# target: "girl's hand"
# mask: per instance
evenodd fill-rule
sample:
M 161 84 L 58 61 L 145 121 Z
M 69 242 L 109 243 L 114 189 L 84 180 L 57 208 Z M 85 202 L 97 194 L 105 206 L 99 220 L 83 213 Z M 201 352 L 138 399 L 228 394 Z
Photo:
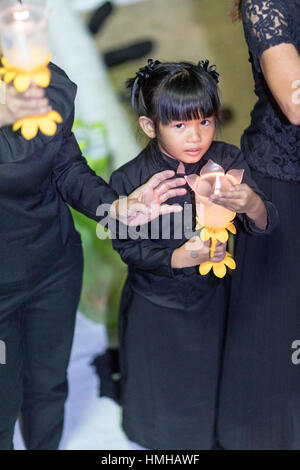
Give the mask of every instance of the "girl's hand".
M 197 266 L 206 261 L 219 262 L 223 260 L 225 256 L 226 252 L 226 247 L 227 243 L 223 243 L 217 242 L 215 253 L 213 259 L 209 256 L 211 241 L 204 242 L 197 236 L 192 238 L 185 243 L 179 248 L 173 251 L 171 263 L 172 268 L 181 268 Z
M 239 213 L 243 213 L 252 212 L 255 207 L 257 203 L 257 199 L 260 199 L 258 195 L 246 184 L 238 184 L 231 188 L 228 192 L 224 193 L 220 193 L 217 195 L 213 195 L 209 198 L 211 202 L 222 206 L 234 212 Z
M 19 93 L 12 84 L 6 85 L 5 100 L 5 104 L 0 104 L 0 127 L 10 125 L 19 120 L 31 115 L 42 115 L 48 113 L 52 109 L 46 96 L 45 91 L 43 88 L 32 86 L 24 93 Z
M 246 214 L 250 219 L 254 221 L 255 225 L 262 230 L 266 229 L 268 219 L 266 207 L 260 197 L 246 184 L 234 185 L 227 193 L 221 193 L 217 195 L 213 195 L 209 198 L 211 202 L 222 206 L 234 212 Z

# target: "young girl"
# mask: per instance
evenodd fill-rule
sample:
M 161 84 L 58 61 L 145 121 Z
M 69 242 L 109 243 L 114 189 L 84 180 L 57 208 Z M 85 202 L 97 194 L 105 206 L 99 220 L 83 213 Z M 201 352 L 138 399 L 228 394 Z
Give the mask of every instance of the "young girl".
M 183 235 L 178 237 L 178 214 L 170 218 L 170 237 L 162 236 L 161 228 L 167 221 L 166 216 L 160 216 L 161 227 L 158 236 L 149 229 L 149 238 L 128 236 L 113 241 L 114 247 L 128 266 L 128 277 L 123 291 L 120 315 L 120 347 L 122 384 L 123 426 L 129 438 L 146 448 L 157 449 L 211 449 L 215 444 L 215 424 L 218 381 L 226 311 L 226 279 L 220 279 L 211 274 L 200 276 L 198 268 L 199 264 L 209 260 L 209 243 L 194 244 Z M 213 141 L 217 122 L 221 113 L 217 86 L 218 74 L 206 61 L 196 65 L 189 63 L 162 63 L 150 60 L 147 66 L 139 70 L 136 77 L 127 81 L 132 93 L 132 102 L 139 116 L 139 124 L 150 140 L 146 148 L 134 159 L 113 173 L 109 184 L 121 195 L 127 195 L 158 171 L 172 169 L 179 173 L 198 174 L 209 158 L 227 170 L 234 168 L 244 168 L 243 184 L 235 186 L 235 190 L 215 197 L 214 201 L 238 213 L 240 228 L 256 234 L 269 233 L 277 222 L 277 211 L 251 180 L 250 172 L 239 149 L 226 143 Z M 188 190 L 185 195 L 175 197 L 168 202 L 181 205 L 193 204 L 193 194 Z M 225 255 L 225 244 L 218 244 L 213 261 L 221 261 Z M 181 224 L 183 229 L 193 229 L 194 216 Z

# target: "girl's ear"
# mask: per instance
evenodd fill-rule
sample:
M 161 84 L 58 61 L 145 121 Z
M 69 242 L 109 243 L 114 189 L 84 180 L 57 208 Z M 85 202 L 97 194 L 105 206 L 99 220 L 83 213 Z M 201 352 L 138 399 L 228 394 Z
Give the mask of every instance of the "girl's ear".
M 141 116 L 140 118 L 139 116 L 139 124 L 143 131 L 148 137 L 152 139 L 156 137 L 155 128 L 153 121 L 149 118 L 145 116 Z

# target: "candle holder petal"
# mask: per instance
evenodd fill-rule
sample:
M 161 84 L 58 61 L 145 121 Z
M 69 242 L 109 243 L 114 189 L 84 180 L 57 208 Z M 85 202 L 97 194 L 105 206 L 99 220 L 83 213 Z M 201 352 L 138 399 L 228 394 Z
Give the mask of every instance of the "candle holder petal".
M 223 167 L 216 163 L 210 159 L 202 168 L 200 172 L 200 176 L 202 176 L 208 173 L 221 173 L 225 174 Z
M 225 174 L 230 176 L 234 179 L 235 183 L 236 184 L 240 184 L 242 181 L 244 173 L 244 169 L 234 169 L 230 170 Z
M 29 87 L 31 82 L 31 78 L 30 74 L 26 73 L 22 73 L 24 74 L 17 74 L 17 75 L 14 80 L 14 85 L 17 91 L 21 92 L 21 93 L 26 91 Z
M 224 263 L 223 261 L 218 263 L 213 263 L 213 271 L 216 277 L 221 278 L 223 278 L 226 274 L 226 268 Z
M 57 127 L 56 123 L 51 119 L 48 117 L 41 117 L 38 122 L 38 124 L 40 131 L 44 133 L 45 135 L 50 136 L 54 135 L 56 133 Z

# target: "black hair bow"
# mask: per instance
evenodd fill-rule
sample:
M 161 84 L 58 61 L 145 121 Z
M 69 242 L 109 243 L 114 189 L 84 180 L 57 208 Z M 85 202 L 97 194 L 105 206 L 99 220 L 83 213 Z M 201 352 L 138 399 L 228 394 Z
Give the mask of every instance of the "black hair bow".
M 148 61 L 147 65 L 139 69 L 138 73 L 137 71 L 137 76 L 143 78 L 141 79 L 146 79 L 150 78 L 151 75 L 154 70 L 155 70 L 156 66 L 160 64 L 160 61 L 157 60 L 153 61 L 153 59 L 148 59 Z
M 209 60 L 206 59 L 204 62 L 204 60 L 200 60 L 198 63 L 198 67 L 200 67 L 203 69 L 212 76 L 212 78 L 217 82 L 215 83 L 219 83 L 219 74 L 216 70 L 216 66 L 214 65 L 210 65 L 209 67 Z
M 141 85 L 143 81 L 151 77 L 151 75 L 155 69 L 161 62 L 157 60 L 153 61 L 153 59 L 148 59 L 148 61 L 147 65 L 139 69 L 137 73 L 136 74 L 136 78 L 133 85 L 132 92 L 132 97 L 131 102 L 133 108 L 134 106 L 135 96 L 138 89 Z

